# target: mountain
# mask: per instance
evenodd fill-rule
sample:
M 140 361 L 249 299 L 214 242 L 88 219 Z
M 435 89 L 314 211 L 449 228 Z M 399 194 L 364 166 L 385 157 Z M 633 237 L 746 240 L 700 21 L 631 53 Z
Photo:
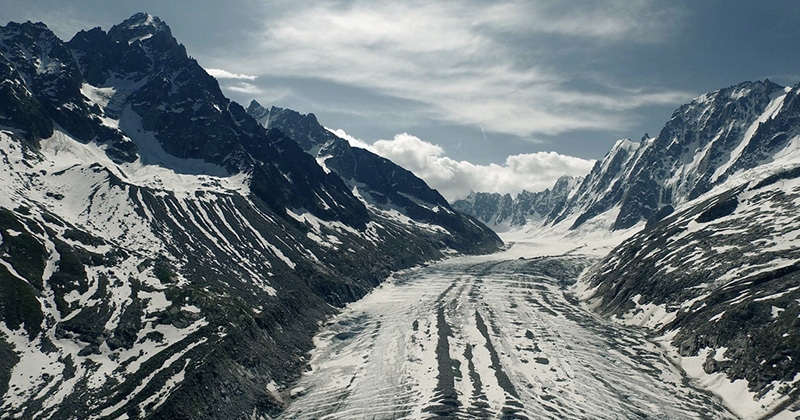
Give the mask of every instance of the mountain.
M 531 224 L 540 223 L 552 212 L 562 208 L 566 202 L 571 191 L 581 182 L 582 178 L 570 176 L 561 176 L 552 188 L 539 192 L 522 191 L 514 198 L 509 194 L 471 192 L 466 198 L 453 201 L 453 208 L 461 212 L 475 216 L 482 222 L 496 230 L 502 231 Z
M 267 110 L 256 101 L 252 101 L 246 111 L 267 128 L 284 132 L 297 141 L 301 148 L 313 156 L 326 171 L 337 175 L 366 206 L 376 212 L 391 217 L 401 217 L 416 223 L 430 224 L 443 227 L 448 233 L 440 239 L 445 246 L 464 252 L 476 251 L 471 244 L 479 245 L 489 237 L 496 238 L 495 234 L 473 218 L 454 210 L 438 191 L 431 188 L 422 180 L 409 171 L 384 158 L 364 149 L 350 146 L 348 141 L 337 136 L 322 126 L 313 114 L 304 115 L 292 110 L 273 107 Z
M 370 205 L 343 177 L 318 164 L 289 130 L 265 129 L 240 106 L 224 97 L 215 79 L 207 74 L 175 39 L 167 25 L 158 18 L 141 12 L 106 32 L 99 28 L 80 32 L 64 43 L 42 23 L 10 23 L 0 30 L 0 282 L 0 417 L 45 418 L 215 418 L 266 417 L 278 414 L 289 396 L 283 388 L 300 374 L 315 331 L 336 308 L 361 297 L 394 271 L 439 258 L 450 251 L 490 252 L 502 245 L 498 238 L 479 223 L 440 207 L 449 217 L 412 216 Z M 388 184 L 384 196 L 412 197 L 434 214 L 439 194 L 420 188 L 419 194 L 391 190 Z M 382 160 L 380 170 L 392 166 Z
M 642 222 L 663 216 L 679 205 L 700 196 L 723 183 L 736 173 L 754 168 L 777 159 L 793 147 L 792 140 L 800 129 L 797 120 L 800 105 L 797 88 L 783 87 L 766 80 L 758 82 L 747 82 L 706 94 L 677 109 L 656 138 L 644 138 L 640 143 L 623 140 L 617 143 L 602 161 L 598 162 L 562 211 L 549 215 L 551 223 L 568 222 L 573 229 L 604 213 L 609 219 L 613 230 L 628 229 Z
M 800 203 L 800 161 L 791 169 L 778 169 L 773 175 L 743 181 L 678 207 L 674 213 L 622 243 L 596 267 L 581 286 L 590 291 L 583 297 L 600 313 L 629 324 L 651 328 L 669 345 L 675 360 L 699 383 L 722 397 L 744 418 L 759 418 L 792 402 L 800 409 L 800 226 L 796 211 Z
M 569 195 L 563 205 L 557 205 L 544 217 L 548 226 L 564 226 L 574 230 L 589 223 L 602 229 L 627 230 L 651 220 L 655 221 L 669 214 L 678 206 L 698 197 L 723 184 L 732 176 L 743 171 L 752 170 L 777 159 L 794 149 L 793 139 L 800 129 L 797 119 L 800 106 L 797 87 L 784 87 L 767 80 L 740 84 L 705 94 L 678 108 L 656 137 L 644 136 L 641 141 L 619 140 Z M 461 210 L 479 217 L 484 222 L 508 220 L 512 212 L 501 205 L 506 199 L 482 197 L 478 208 L 472 209 L 469 201 L 457 205 Z M 498 202 L 497 211 L 493 214 L 493 205 L 487 207 L 488 201 Z M 517 225 L 512 216 L 510 225 Z
M 800 225 L 795 210 L 800 204 L 800 109 L 797 104 L 800 85 L 785 88 L 766 81 L 744 83 L 707 94 L 678 109 L 657 138 L 646 138 L 640 143 L 622 140 L 594 168 L 560 212 L 551 213 L 548 222 L 578 231 L 591 221 L 607 228 L 637 233 L 622 242 L 581 280 L 577 287 L 582 299 L 599 313 L 623 323 L 650 328 L 695 384 L 716 394 L 741 418 L 764 418 L 782 410 L 789 419 L 800 409 L 800 344 L 800 274 Z

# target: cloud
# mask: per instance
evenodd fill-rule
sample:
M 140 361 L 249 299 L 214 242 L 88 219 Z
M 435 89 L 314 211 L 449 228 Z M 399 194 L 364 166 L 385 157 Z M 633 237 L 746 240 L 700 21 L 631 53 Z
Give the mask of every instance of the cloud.
M 673 22 L 681 16 L 681 10 L 673 7 L 660 10 L 653 1 L 643 0 L 582 0 L 572 1 L 567 5 L 558 0 L 540 1 L 519 0 L 513 1 L 499 2 L 490 7 L 484 18 L 493 27 L 506 29 L 511 32 L 541 33 L 583 39 L 595 43 L 613 42 L 623 40 L 627 42 L 647 44 L 660 42 L 668 33 Z
M 680 13 L 651 0 L 625 1 L 581 1 L 578 6 L 556 1 L 448 2 L 400 2 L 378 0 L 374 1 L 324 1 L 313 5 L 270 7 L 265 11 L 263 29 L 252 34 L 252 52 L 236 66 L 251 73 L 275 77 L 297 77 L 322 79 L 418 103 L 426 117 L 445 122 L 484 128 L 488 131 L 528 138 L 590 130 L 615 131 L 625 130 L 635 125 L 635 118 L 623 112 L 651 105 L 676 104 L 697 95 L 689 92 L 651 88 L 626 89 L 607 82 L 593 80 L 601 85 L 595 89 L 576 88 L 574 80 L 589 77 L 584 67 L 574 70 L 559 63 L 554 57 L 570 54 L 576 49 L 592 50 L 599 56 L 622 45 L 658 44 L 678 27 Z M 553 45 L 565 47 L 555 51 Z
M 225 84 L 221 85 L 222 89 L 228 90 L 240 93 L 251 95 L 256 95 L 264 93 L 264 90 L 257 86 L 250 83 L 242 82 L 234 84 Z
M 233 73 L 223 69 L 209 68 L 205 69 L 207 73 L 214 77 L 218 79 L 233 79 L 254 80 L 258 77 L 254 75 L 241 74 Z
M 329 131 L 341 138 L 347 140 L 352 147 L 356 147 L 369 150 L 375 153 L 375 150 L 367 143 L 348 134 L 342 129 L 333 129 L 326 127 L 325 128 Z
M 409 170 L 437 190 L 450 201 L 465 197 L 470 191 L 491 192 L 516 194 L 523 190 L 540 191 L 553 186 L 558 178 L 564 175 L 585 176 L 591 169 L 596 161 L 582 159 L 553 152 L 540 152 L 508 156 L 504 164 L 477 165 L 467 161 L 457 161 L 446 156 L 442 147 L 406 133 L 398 134 L 391 140 L 379 140 L 371 145 L 349 135 L 342 130 L 330 130 L 335 134 L 349 141 L 352 146 L 364 148 L 388 159 Z

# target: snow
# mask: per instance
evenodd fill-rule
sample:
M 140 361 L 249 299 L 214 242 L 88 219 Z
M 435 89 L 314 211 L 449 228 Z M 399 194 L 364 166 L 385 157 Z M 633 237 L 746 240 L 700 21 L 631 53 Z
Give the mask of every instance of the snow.
M 713 354 L 713 358 L 717 360 L 725 360 L 722 355 L 727 349 L 723 347 L 718 349 L 705 348 L 699 351 L 698 356 L 681 357 L 674 348 L 669 345 L 669 341 L 666 336 L 660 340 L 662 344 L 671 357 L 692 380 L 693 385 L 706 390 L 721 398 L 725 405 L 741 419 L 752 420 L 763 418 L 767 416 L 784 402 L 788 400 L 788 396 L 779 394 L 778 390 L 782 385 L 791 384 L 800 378 L 800 374 L 792 381 L 777 381 L 773 383 L 773 388 L 759 399 L 757 394 L 748 390 L 748 381 L 740 379 L 729 381 L 725 374 L 720 372 L 711 374 L 707 374 L 703 369 L 703 365 L 709 354 Z
M 148 292 L 139 290 L 137 296 L 139 299 L 148 301 L 148 312 L 156 312 L 164 310 L 168 308 L 172 303 L 168 300 L 163 292 Z
M 325 172 L 326 173 L 330 175 L 331 171 L 327 166 L 325 162 L 330 158 L 333 156 L 325 156 L 319 157 L 319 155 L 316 159 L 316 160 L 319 165 Z
M 116 93 L 116 88 L 112 87 L 104 87 L 102 88 L 96 87 L 84 82 L 81 87 L 81 92 L 85 98 L 89 101 L 90 104 L 95 104 L 101 107 L 101 109 L 105 109 L 109 104 Z
M 343 243 L 342 238 L 349 236 L 354 236 L 362 238 L 374 243 L 378 243 L 380 236 L 377 232 L 378 225 L 374 222 L 370 222 L 366 230 L 362 232 L 343 223 L 338 221 L 324 221 L 304 208 L 296 209 L 290 209 L 286 208 L 287 215 L 300 222 L 305 224 L 310 227 L 312 231 L 307 234 L 308 238 L 327 248 L 336 249 Z
M 154 35 L 151 34 L 146 34 L 138 37 L 134 37 L 128 40 L 128 43 L 129 45 L 134 43 L 136 42 L 140 42 L 149 39 Z
M 192 194 L 199 190 L 246 195 L 249 191 L 249 175 L 244 173 L 228 175 L 223 168 L 197 160 L 175 158 L 163 151 L 152 133 L 143 132 L 135 142 L 143 154 L 142 158 L 132 163 L 115 164 L 107 157 L 102 147 L 94 143 L 82 144 L 60 131 L 56 131 L 52 137 L 41 141 L 42 151 L 47 160 L 38 166 L 53 173 L 96 163 L 119 175 L 127 183 L 138 186 Z M 127 117 L 140 123 L 140 117 Z M 64 183 L 62 189 L 69 187 Z M 68 186 L 79 185 L 74 183 Z
M 125 310 L 138 298 L 143 301 L 142 329 L 138 332 L 133 349 L 119 348 L 112 350 L 104 343 L 84 355 L 87 345 L 73 337 L 56 337 L 53 325 L 64 320 L 56 308 L 55 293 L 46 282 L 39 297 L 45 316 L 43 333 L 31 339 L 23 329 L 12 331 L 0 322 L 0 336 L 12 345 L 20 360 L 11 371 L 10 387 L 0 404 L 0 413 L 16 413 L 26 401 L 41 397 L 42 414 L 54 409 L 79 386 L 98 389 L 114 381 L 122 381 L 154 357 L 182 342 L 186 346 L 168 360 L 162 370 L 174 362 L 177 373 L 161 383 L 161 388 L 144 402 L 159 405 L 183 381 L 189 358 L 175 359 L 203 342 L 188 337 L 209 323 L 202 317 L 185 328 L 154 323 L 160 313 L 173 305 L 164 292 L 165 286 L 157 279 L 149 262 L 152 255 L 163 255 L 171 238 L 162 225 L 153 225 L 157 220 L 143 192 L 145 188 L 173 210 L 166 213 L 179 226 L 189 219 L 226 252 L 239 258 L 242 270 L 250 270 L 253 282 L 268 295 L 277 295 L 264 277 L 271 273 L 256 270 L 256 264 L 245 256 L 239 245 L 243 241 L 236 228 L 249 229 L 263 247 L 294 269 L 294 263 L 264 238 L 239 211 L 231 196 L 246 200 L 249 193 L 249 176 L 243 173 L 228 175 L 221 168 L 198 161 L 180 161 L 164 156 L 153 135 L 138 128 L 138 116 L 124 113 L 120 125 L 136 132 L 134 138 L 145 153 L 144 158 L 132 163 L 116 164 L 106 156 L 103 145 L 79 143 L 57 128 L 52 137 L 42 140 L 38 159 L 25 158 L 16 140 L 7 131 L 0 131 L 0 205 L 10 209 L 25 204 L 31 215 L 21 216 L 27 225 L 45 228 L 59 238 L 72 226 L 105 240 L 105 245 L 87 245 L 71 239 L 64 239 L 70 246 L 102 254 L 117 246 L 129 254 L 112 266 L 86 267 L 87 289 L 83 293 L 73 290 L 64 297 L 79 306 L 66 317 L 66 321 L 101 303 L 99 297 L 112 313 L 103 327 L 110 332 L 116 329 Z M 9 237 L 29 233 L 43 244 L 47 254 L 43 276 L 46 281 L 57 270 L 61 257 L 47 233 L 21 232 L 12 229 L 5 232 Z M 122 91 L 83 85 L 82 90 L 88 101 L 108 107 Z M 183 262 L 169 261 L 177 271 L 174 280 L 179 287 L 189 282 L 179 273 Z M 75 377 L 60 380 L 67 360 L 71 360 L 75 368 Z M 184 304 L 179 309 L 196 318 L 202 311 L 196 305 Z M 67 225 L 46 221 L 42 215 L 46 211 L 63 220 Z M 0 259 L 3 268 L 22 279 L 5 257 Z M 46 353 L 41 351 L 43 340 L 50 341 L 56 350 Z M 104 287 L 104 296 L 99 296 L 101 278 L 111 279 Z M 152 375 L 137 384 L 137 391 L 145 388 Z M 130 287 L 133 280 L 142 286 L 136 289 Z M 258 268 L 269 264 L 259 261 Z M 174 218 L 182 213 L 182 221 Z M 113 176 L 120 182 L 110 182 Z
M 639 302 L 642 296 L 637 295 L 630 299 L 636 304 L 635 308 L 624 314 L 619 320 L 621 324 L 630 326 L 645 327 L 656 330 L 667 325 L 676 319 L 678 311 L 674 310 L 670 311 L 665 304 L 657 305 L 653 303 L 644 304 Z
M 726 311 L 723 311 L 718 314 L 710 318 L 709 317 L 709 322 L 718 322 L 724 315 Z
M 599 258 L 607 255 L 611 250 L 643 228 L 644 224 L 640 223 L 629 229 L 613 231 L 609 228 L 613 225 L 619 211 L 619 205 L 611 210 L 587 221 L 576 230 L 569 230 L 575 216 L 562 222 L 555 226 L 534 226 L 526 225 L 504 232 L 499 232 L 498 236 L 506 243 L 515 245 L 510 249 L 521 254 L 518 256 L 549 256 L 567 254 L 576 254 L 592 256 Z
M 764 301 L 777 299 L 796 290 L 800 289 L 800 286 L 796 286 L 788 289 L 782 292 L 780 292 L 766 296 L 754 299 L 753 301 L 756 302 L 760 302 Z
M 120 402 L 113 406 L 106 408 L 100 415 L 104 417 L 110 415 L 123 406 L 129 401 L 139 395 L 144 389 L 154 378 L 158 374 L 168 368 L 177 361 L 194 348 L 206 342 L 208 339 L 203 337 L 177 352 L 171 356 L 163 363 L 161 367 L 155 370 L 151 373 L 131 392 L 127 394 Z M 181 371 L 165 383 L 159 394 L 155 394 L 149 398 L 160 397 L 161 404 L 173 387 L 178 385 L 182 379 L 188 361 L 185 361 Z
M 378 202 L 369 194 L 369 190 L 365 184 L 357 182 L 352 179 L 345 182 L 351 189 L 352 194 L 368 207 L 372 211 L 382 217 L 404 225 L 423 229 L 432 232 L 450 234 L 447 230 L 438 225 L 422 222 L 412 219 L 406 215 L 407 211 L 404 207 L 398 206 L 392 202 L 384 204 Z M 433 205 L 417 199 L 407 194 L 401 194 L 420 206 L 435 212 L 442 210 L 437 206 Z M 380 242 L 380 235 L 373 233 L 364 237 L 374 243 Z

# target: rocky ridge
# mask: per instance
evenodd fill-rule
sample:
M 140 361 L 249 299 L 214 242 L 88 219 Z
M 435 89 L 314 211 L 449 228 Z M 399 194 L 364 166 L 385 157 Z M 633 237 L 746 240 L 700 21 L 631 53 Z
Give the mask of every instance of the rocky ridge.
M 314 156 L 324 169 L 339 176 L 352 192 L 357 197 L 370 209 L 388 215 L 399 215 L 418 223 L 431 224 L 444 227 L 451 234 L 442 238 L 443 244 L 459 251 L 471 251 L 470 245 L 475 241 L 482 242 L 482 238 L 495 236 L 491 231 L 471 217 L 454 210 L 438 191 L 431 188 L 422 180 L 409 171 L 390 161 L 367 150 L 351 146 L 348 141 L 337 136 L 322 126 L 313 114 L 304 115 L 292 110 L 273 107 L 268 110 L 253 100 L 246 110 L 268 129 L 276 129 L 289 134 L 305 151 Z

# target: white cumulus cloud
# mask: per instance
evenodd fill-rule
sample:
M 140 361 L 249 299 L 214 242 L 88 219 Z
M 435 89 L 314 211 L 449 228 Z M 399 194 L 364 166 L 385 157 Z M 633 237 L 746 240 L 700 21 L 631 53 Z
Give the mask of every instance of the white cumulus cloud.
M 586 176 L 596 162 L 553 152 L 539 152 L 508 156 L 504 164 L 479 165 L 466 161 L 458 161 L 446 156 L 444 149 L 440 146 L 406 133 L 396 134 L 392 140 L 378 140 L 371 145 L 349 135 L 342 130 L 330 130 L 335 134 L 349 141 L 352 146 L 367 149 L 396 163 L 412 172 L 438 191 L 450 201 L 464 197 L 472 191 L 518 194 L 522 190 L 539 191 L 552 187 L 558 178 L 563 175 Z
M 207 73 L 214 77 L 218 79 L 232 79 L 251 80 L 255 80 L 258 76 L 252 75 L 235 73 L 222 69 L 213 68 L 205 69 Z

